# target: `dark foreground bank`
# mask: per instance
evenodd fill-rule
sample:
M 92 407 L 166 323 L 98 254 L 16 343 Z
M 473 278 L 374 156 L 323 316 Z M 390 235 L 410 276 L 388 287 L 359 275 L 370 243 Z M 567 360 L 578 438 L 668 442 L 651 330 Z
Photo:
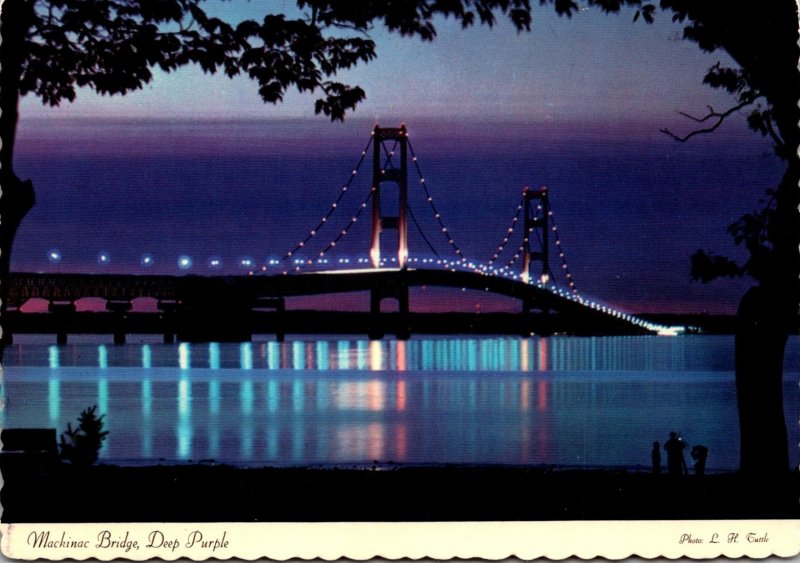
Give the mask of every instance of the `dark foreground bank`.
M 531 520 L 800 518 L 800 476 L 796 472 L 781 479 L 758 479 L 733 473 L 675 478 L 621 470 L 553 470 L 537 467 L 400 467 L 382 470 L 319 468 L 264 468 L 252 469 L 207 465 L 124 467 L 102 465 L 82 469 L 61 465 L 51 469 L 34 471 L 3 470 L 4 484 L 1 495 L 4 523 L 34 522 L 227 521 L 412 521 Z

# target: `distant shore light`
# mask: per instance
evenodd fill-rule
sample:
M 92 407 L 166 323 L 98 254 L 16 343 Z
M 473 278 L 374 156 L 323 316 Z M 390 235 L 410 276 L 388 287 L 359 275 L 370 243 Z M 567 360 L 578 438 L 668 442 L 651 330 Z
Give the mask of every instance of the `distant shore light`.
M 54 248 L 49 250 L 47 254 L 47 258 L 50 263 L 57 264 L 61 262 L 62 256 L 61 252 L 58 249 Z
M 188 255 L 183 255 L 179 257 L 177 264 L 179 268 L 183 270 L 186 270 L 192 267 L 192 260 Z

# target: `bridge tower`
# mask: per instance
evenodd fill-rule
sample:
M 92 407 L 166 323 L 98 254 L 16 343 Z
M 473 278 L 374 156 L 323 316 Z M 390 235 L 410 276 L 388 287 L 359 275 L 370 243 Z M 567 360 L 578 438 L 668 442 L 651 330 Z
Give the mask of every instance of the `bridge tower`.
M 548 189 L 545 185 L 538 190 L 524 189 L 524 221 L 522 278 L 525 283 L 530 283 L 531 275 L 531 266 L 533 262 L 541 262 L 541 272 L 538 279 L 543 283 L 547 283 L 550 274 L 549 257 L 550 208 L 548 196 Z M 538 250 L 534 250 L 531 241 L 534 236 L 539 244 Z M 537 214 L 537 210 L 541 210 L 541 214 Z
M 526 283 L 531 283 L 531 270 L 533 262 L 541 262 L 541 268 L 538 275 L 538 280 L 545 285 L 549 280 L 550 273 L 549 258 L 550 209 L 547 186 L 542 186 L 539 190 L 524 189 L 524 219 L 522 280 Z M 547 335 L 551 330 L 549 324 L 550 311 L 548 307 L 534 302 L 529 296 L 522 300 L 522 312 L 525 316 L 534 309 L 540 309 L 540 314 L 538 320 L 539 328 L 537 332 Z M 538 246 L 533 244 L 532 239 L 535 239 Z
M 372 188 L 372 234 L 370 254 L 371 263 L 374 268 L 379 268 L 381 259 L 381 253 L 380 244 L 382 231 L 389 229 L 397 230 L 398 236 L 397 259 L 398 267 L 405 269 L 408 257 L 407 226 L 407 161 L 408 143 L 406 127 L 402 125 L 398 128 L 382 128 L 376 124 L 373 131 L 373 165 Z M 398 190 L 398 200 L 397 215 L 389 216 L 383 216 L 381 206 L 381 185 L 385 182 L 395 182 Z M 385 169 L 381 163 L 383 159 L 382 150 L 388 153 L 393 149 L 387 149 L 383 143 L 393 140 L 400 150 L 400 165 Z
M 407 164 L 408 140 L 406 126 L 402 125 L 398 128 L 383 128 L 376 125 L 373 131 L 372 219 L 372 232 L 370 257 L 373 268 L 379 268 L 381 261 L 381 235 L 383 231 L 391 229 L 397 231 L 397 264 L 403 275 L 406 271 L 408 255 L 407 196 Z M 369 338 L 380 339 L 386 331 L 381 314 L 381 302 L 385 299 L 395 299 L 398 304 L 398 313 L 395 322 L 395 332 L 398 339 L 407 339 L 410 335 L 410 329 L 408 325 L 409 303 L 409 288 L 402 278 L 391 283 L 375 285 L 370 292 L 370 317 Z M 397 187 L 398 199 L 396 215 L 384 215 L 381 206 L 381 196 L 382 184 L 388 182 L 394 183 Z M 399 165 L 385 168 L 382 162 L 385 154 L 392 155 L 399 147 Z M 394 148 L 385 147 L 387 142 L 393 142 Z

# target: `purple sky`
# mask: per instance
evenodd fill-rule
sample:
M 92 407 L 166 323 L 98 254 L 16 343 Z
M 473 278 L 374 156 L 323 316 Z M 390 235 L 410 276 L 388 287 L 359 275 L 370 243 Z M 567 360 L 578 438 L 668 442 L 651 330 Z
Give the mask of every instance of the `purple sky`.
M 194 67 L 157 77 L 141 91 L 112 99 L 81 90 L 75 103 L 49 109 L 31 97 L 22 100 L 17 169 L 36 184 L 40 200 L 23 225 L 13 259 L 16 269 L 49 269 L 43 257 L 55 246 L 65 253 L 61 271 L 76 269 L 71 264 L 92 265 L 99 252 L 109 249 L 114 257 L 111 267 L 135 273 L 141 253 L 159 250 L 147 237 L 175 235 L 189 249 L 219 208 L 228 225 L 214 224 L 216 242 L 229 233 L 228 249 L 205 249 L 232 264 L 239 252 L 262 259 L 301 238 L 310 226 L 266 209 L 271 235 L 263 225 L 249 232 L 238 218 L 266 195 L 284 193 L 291 199 L 306 189 L 305 173 L 332 187 L 317 200 L 305 194 L 308 217 L 319 217 L 363 145 L 373 122 L 389 127 L 407 121 L 433 187 L 448 190 L 447 158 L 454 156 L 460 171 L 479 161 L 475 186 L 450 186 L 453 197 L 443 209 L 452 225 L 467 224 L 465 248 L 485 251 L 486 238 L 498 240 L 523 185 L 545 182 L 557 190 L 554 202 L 581 288 L 593 296 L 634 311 L 661 310 L 733 312 L 744 285 L 740 280 L 707 287 L 688 283 L 688 256 L 699 247 L 723 253 L 734 250 L 724 227 L 752 208 L 778 175 L 782 166 L 771 157 L 769 144 L 746 130 L 743 116 L 735 116 L 711 137 L 680 146 L 657 131 L 664 126 L 686 132 L 692 125 L 676 111 L 703 114 L 708 104 L 720 109 L 730 106 L 732 99 L 701 84 L 705 71 L 725 54 L 704 54 L 694 44 L 679 40 L 681 29 L 662 13 L 653 26 L 631 22 L 632 11 L 609 17 L 596 10 L 583 10 L 571 19 L 557 17 L 552 8 L 537 8 L 531 33 L 517 34 L 509 24 L 466 30 L 444 20 L 433 43 L 393 36 L 377 29 L 378 59 L 341 75 L 342 80 L 365 87 L 368 98 L 343 125 L 313 114 L 313 96 L 290 93 L 282 105 L 266 105 L 258 98 L 256 85 L 245 78 L 208 77 Z M 266 2 L 207 2 L 230 20 L 259 16 Z M 234 196 L 214 201 L 194 196 L 209 174 L 224 174 L 226 186 L 213 185 L 201 193 L 223 189 Z M 274 177 L 281 161 L 293 162 L 296 186 Z M 131 221 L 126 214 L 151 205 L 154 212 Z M 175 268 L 175 259 L 158 256 L 159 263 Z M 317 156 L 328 160 L 325 172 L 312 160 Z M 166 207 L 175 214 L 153 225 Z M 273 162 L 263 176 L 251 168 Z M 270 7 L 291 7 L 292 2 L 270 2 Z M 149 200 L 138 202 L 135 195 L 147 191 Z M 127 240 L 125 246 L 110 244 L 116 237 Z M 242 168 L 231 165 L 231 159 L 242 159 Z M 279 223 L 288 232 L 273 234 Z

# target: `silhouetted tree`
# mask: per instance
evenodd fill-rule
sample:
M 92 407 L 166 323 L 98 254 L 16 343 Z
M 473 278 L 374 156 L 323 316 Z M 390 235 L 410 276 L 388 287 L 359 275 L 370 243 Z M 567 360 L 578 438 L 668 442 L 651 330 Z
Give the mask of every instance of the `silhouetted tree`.
M 104 423 L 103 419 L 105 414 L 98 416 L 96 412 L 97 406 L 95 405 L 82 411 L 78 419 L 78 425 L 74 430 L 69 422 L 67 426 L 67 430 L 61 434 L 60 446 L 62 458 L 70 461 L 73 465 L 85 467 L 96 462 L 103 442 L 108 435 L 108 431 L 103 431 Z
M 776 154 L 786 162 L 786 170 L 779 186 L 769 189 L 762 208 L 739 219 L 728 228 L 736 243 L 746 248 L 749 256 L 745 263 L 737 264 L 733 260 L 699 251 L 692 257 L 693 278 L 705 281 L 722 276 L 749 275 L 759 283 L 743 296 L 738 311 L 736 339 L 736 379 L 741 445 L 740 470 L 748 472 L 776 474 L 788 471 L 789 465 L 786 425 L 783 408 L 782 373 L 785 348 L 789 333 L 796 327 L 800 288 L 800 216 L 797 211 L 800 200 L 800 161 L 798 157 L 800 109 L 797 105 L 800 89 L 797 4 L 793 0 L 735 3 L 718 0 L 661 0 L 661 7 L 672 11 L 677 21 L 686 22 L 684 37 L 695 42 L 705 51 L 725 50 L 739 66 L 737 70 L 718 63 L 710 68 L 704 80 L 709 86 L 727 91 L 736 99 L 729 109 L 720 112 L 710 108 L 706 115 L 692 118 L 700 127 L 683 136 L 664 131 L 681 142 L 699 134 L 713 131 L 727 118 L 740 109 L 751 108 L 746 120 L 752 129 L 772 140 Z
M 703 80 L 706 85 L 729 92 L 735 98 L 730 108 L 720 111 L 710 107 L 703 117 L 684 114 L 697 128 L 681 136 L 666 129 L 661 130 L 679 142 L 686 142 L 697 135 L 713 132 L 727 119 L 748 107 L 747 123 L 752 130 L 771 139 L 776 153 L 786 164 L 786 170 L 778 186 L 769 189 L 761 209 L 743 216 L 728 228 L 736 244 L 745 246 L 749 256 L 744 264 L 700 250 L 693 255 L 691 261 L 693 279 L 705 282 L 718 278 L 748 275 L 759 283 L 742 297 L 737 314 L 735 363 L 741 446 L 740 470 L 752 473 L 779 474 L 789 470 L 787 435 L 783 406 L 782 379 L 784 355 L 789 333 L 797 327 L 798 304 L 800 300 L 800 192 L 799 121 L 800 77 L 797 67 L 800 50 L 798 46 L 798 9 L 794 0 L 733 2 L 719 0 L 587 0 L 589 4 L 608 12 L 620 12 L 624 6 L 637 8 L 633 18 L 652 22 L 658 8 L 671 14 L 674 21 L 683 23 L 683 38 L 694 42 L 705 52 L 726 51 L 740 68 L 730 68 L 718 63 L 710 67 Z M 570 0 L 550 0 L 558 12 L 570 16 L 579 9 L 577 2 Z

